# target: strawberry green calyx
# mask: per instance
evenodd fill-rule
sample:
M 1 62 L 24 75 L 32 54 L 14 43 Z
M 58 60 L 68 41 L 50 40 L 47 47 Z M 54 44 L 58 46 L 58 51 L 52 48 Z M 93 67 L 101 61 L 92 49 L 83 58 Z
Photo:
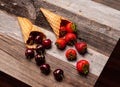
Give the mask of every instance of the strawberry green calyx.
M 68 60 L 75 60 L 76 58 L 76 56 L 72 53 L 70 53 L 68 57 Z
M 72 22 L 71 29 L 74 30 L 72 31 L 76 33 L 77 29 L 76 30 L 76 25 L 73 23 Z
M 84 42 L 77 42 L 75 45 L 75 47 L 79 54 L 84 55 L 87 51 L 87 44 Z
M 61 26 L 59 32 L 59 37 L 61 37 L 65 36 L 65 35 L 67 32 L 65 26 Z
M 64 31 L 60 31 L 60 33 L 59 37 L 61 37 L 66 36 L 64 35 L 68 32 Z
M 76 60 L 77 56 L 77 54 L 75 50 L 73 49 L 68 49 L 66 52 L 66 58 L 70 61 Z
M 82 73 L 86 75 L 89 73 L 89 65 L 87 64 L 85 64 L 82 69 Z
M 63 50 L 66 46 L 66 44 L 65 39 L 61 38 L 58 38 L 55 43 L 55 44 L 59 50 L 60 49 Z
M 71 33 L 67 33 L 65 36 L 65 40 L 68 45 L 73 46 L 77 41 L 77 39 L 76 34 Z
M 60 44 L 56 42 L 55 44 L 57 47 L 57 48 L 61 49 Z
M 85 54 L 87 51 L 87 45 L 85 48 L 84 46 L 80 54 Z
M 77 29 L 76 30 L 76 25 L 73 23 L 71 22 L 67 24 L 66 27 L 66 31 L 69 33 L 76 33 Z
M 59 45 L 56 41 L 55 45 L 58 47 L 59 47 Z
M 89 67 L 90 65 L 88 61 L 86 60 L 79 60 L 76 65 L 76 67 L 77 71 L 81 74 L 86 75 L 89 73 Z
M 75 39 L 71 39 L 67 44 L 71 46 L 72 46 L 78 41 Z

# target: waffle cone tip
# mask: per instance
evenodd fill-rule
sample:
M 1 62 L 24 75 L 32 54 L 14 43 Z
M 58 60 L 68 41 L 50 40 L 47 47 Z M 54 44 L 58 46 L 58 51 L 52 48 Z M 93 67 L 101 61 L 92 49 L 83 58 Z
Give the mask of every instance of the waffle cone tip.
M 61 24 L 62 20 L 66 20 L 66 21 L 70 22 L 70 21 L 63 17 L 48 10 L 43 8 L 40 8 L 40 9 L 48 22 L 52 28 L 57 37 L 61 36 L 60 35 L 60 30 L 59 32 Z
M 17 17 L 18 19 L 19 24 L 21 28 L 24 40 L 26 47 L 31 48 L 35 48 L 36 46 L 36 44 L 30 45 L 29 45 L 26 43 L 28 39 L 30 34 L 32 31 L 36 31 L 42 33 L 44 37 L 43 36 L 44 40 L 46 37 L 44 33 L 43 34 L 41 30 L 40 30 L 34 25 L 32 23 L 29 19 L 21 17 Z

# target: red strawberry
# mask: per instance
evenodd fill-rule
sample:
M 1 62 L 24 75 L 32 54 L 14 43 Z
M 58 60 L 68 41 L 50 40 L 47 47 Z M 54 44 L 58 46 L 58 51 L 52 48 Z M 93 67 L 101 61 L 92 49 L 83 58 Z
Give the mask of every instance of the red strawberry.
M 67 33 L 65 36 L 65 40 L 67 44 L 72 46 L 77 42 L 77 38 L 75 34 L 71 33 Z
M 65 35 L 67 32 L 65 26 L 61 26 L 59 32 L 59 37 L 61 37 L 65 36 Z
M 76 33 L 76 29 L 77 31 L 76 26 L 74 23 L 71 22 L 66 25 L 66 29 L 68 33 Z
M 75 50 L 73 49 L 69 49 L 66 51 L 66 55 L 67 59 L 71 61 L 76 60 L 77 56 L 77 54 Z
M 62 50 L 65 49 L 66 45 L 66 43 L 65 39 L 61 38 L 58 38 L 55 43 L 55 44 L 57 47 L 57 48 Z
M 83 74 L 86 75 L 88 74 L 89 70 L 89 62 L 86 60 L 81 60 L 77 62 L 76 67 L 76 68 L 78 72 Z
M 86 53 L 87 49 L 87 44 L 84 42 L 77 42 L 75 45 L 75 47 L 80 54 L 82 54 Z

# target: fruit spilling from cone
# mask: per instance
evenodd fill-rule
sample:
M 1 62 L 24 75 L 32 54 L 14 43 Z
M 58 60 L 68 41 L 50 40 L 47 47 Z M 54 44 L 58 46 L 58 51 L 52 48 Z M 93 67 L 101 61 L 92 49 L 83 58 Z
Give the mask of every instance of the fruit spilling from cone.
M 46 9 L 42 8 L 40 8 L 40 9 L 45 17 L 52 28 L 57 38 L 57 40 L 55 42 L 56 47 L 61 50 L 64 50 L 68 44 L 68 46 L 75 46 L 75 49 L 68 49 L 65 54 L 67 60 L 71 61 L 75 61 L 77 58 L 77 52 L 79 53 L 80 54 L 85 54 L 87 51 L 87 43 L 83 42 L 77 42 L 77 31 L 76 24 L 63 17 L 53 13 Z M 26 49 L 25 54 L 26 58 L 30 60 L 35 57 L 36 65 L 40 66 L 40 69 L 43 74 L 47 75 L 49 74 L 51 70 L 50 65 L 45 62 L 45 51 L 46 49 L 50 49 L 52 46 L 52 41 L 46 37 L 46 36 L 43 32 L 30 22 L 31 21 L 25 18 L 19 17 L 18 16 L 18 20 L 22 30 L 22 32 L 24 39 L 25 44 L 27 48 Z M 88 61 L 86 60 L 79 60 L 76 64 L 76 68 L 78 72 L 83 74 L 87 75 L 89 71 L 89 65 L 90 65 Z M 62 81 L 63 77 L 64 77 L 64 73 L 62 69 L 57 69 L 53 71 L 54 78 L 58 81 Z M 77 51 L 76 53 L 76 49 Z
M 35 58 L 36 65 L 40 66 L 40 69 L 43 74 L 47 75 L 49 74 L 51 70 L 50 65 L 46 63 L 45 58 L 46 60 L 45 55 L 45 51 L 46 49 L 50 49 L 52 47 L 52 43 L 51 39 L 47 39 L 45 34 L 41 31 L 35 26 L 30 22 L 31 21 L 25 18 L 19 17 L 18 16 L 18 20 L 21 27 L 24 39 L 24 40 L 26 47 L 25 55 L 28 60 L 30 60 L 34 58 Z M 62 81 L 63 77 L 63 70 L 61 69 L 56 69 L 53 73 L 54 76 L 57 81 Z
M 54 13 L 49 11 L 49 10 L 42 8 L 40 8 L 40 9 L 50 25 L 54 32 L 57 37 L 56 41 L 55 42 L 56 47 L 61 50 L 64 50 L 68 44 L 68 46 L 75 46 L 75 49 L 71 49 L 73 48 L 67 50 L 65 54 L 65 55 L 67 59 L 67 60 L 72 61 L 76 60 L 77 58 L 77 52 L 82 55 L 84 55 L 87 51 L 87 43 L 85 42 L 77 42 L 77 29 L 76 24 L 65 18 Z M 79 63 L 76 64 L 77 67 L 78 65 L 77 70 L 81 73 L 84 74 L 88 73 L 87 72 L 88 70 L 89 72 L 89 67 L 86 67 L 90 65 L 88 64 L 85 68 L 86 69 L 86 73 L 81 72 L 85 70 L 80 69 L 82 70 L 79 70 L 78 68 L 81 67 L 81 68 L 83 67 L 84 69 L 84 67 L 79 65 L 82 64 L 81 62 Z M 84 60 L 86 61 L 88 60 Z M 82 63 L 83 61 L 84 62 L 83 60 Z

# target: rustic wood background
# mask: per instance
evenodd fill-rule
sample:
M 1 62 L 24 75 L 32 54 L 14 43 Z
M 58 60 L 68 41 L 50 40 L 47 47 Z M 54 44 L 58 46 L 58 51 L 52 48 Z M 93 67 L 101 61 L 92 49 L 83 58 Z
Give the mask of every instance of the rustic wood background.
M 108 6 L 109 6 L 118 10 L 120 10 L 120 0 L 92 0 L 97 2 L 100 3 L 104 4 Z
M 120 87 L 120 74 L 119 76 L 120 72 L 120 67 L 119 69 L 120 65 L 120 38 L 115 48 L 114 49 L 114 50 L 111 55 L 106 65 L 103 70 L 96 83 L 94 87 Z
M 19 16 L 23 16 L 28 18 L 32 20 L 33 22 L 34 23 L 39 26 L 44 27 L 47 29 L 50 29 L 50 27 L 40 11 L 39 8 L 42 7 L 49 9 L 49 10 L 54 12 L 67 18 L 71 20 L 77 24 L 78 30 L 79 35 L 78 36 L 81 40 L 81 38 L 85 40 L 88 43 L 94 48 L 97 48 L 98 51 L 103 53 L 104 54 L 108 56 L 110 55 L 114 47 L 120 36 L 120 32 L 119 30 L 120 28 L 119 23 L 120 25 L 119 16 L 118 12 L 114 11 L 115 10 L 109 9 L 108 9 L 107 13 L 104 13 L 102 14 L 101 11 L 99 12 L 98 13 L 99 9 L 97 11 L 93 9 L 95 8 L 88 7 L 85 9 L 88 9 L 87 11 L 91 12 L 89 15 L 91 18 L 87 19 L 89 18 L 84 17 L 85 15 L 82 15 L 82 11 L 83 13 L 84 14 L 88 14 L 84 11 L 83 7 L 76 7 L 74 6 L 80 6 L 85 4 L 85 3 L 89 2 L 89 4 L 93 4 L 94 7 L 94 4 L 96 9 L 97 9 L 97 5 L 89 0 L 84 2 L 81 0 L 79 1 L 78 5 L 74 2 L 73 4 L 73 8 L 76 8 L 76 9 L 73 10 L 72 7 L 72 0 L 68 1 L 58 1 L 58 0 L 52 3 L 50 3 L 50 0 L 46 1 L 42 0 L 18 0 L 10 0 L 8 3 L 8 0 L 0 0 L 1 4 L 0 7 L 2 10 L 6 10 L 8 12 Z M 69 3 L 68 7 L 70 8 L 64 7 L 62 8 L 58 7 L 60 4 L 64 4 L 61 6 L 67 6 L 66 3 L 67 2 Z M 98 16 L 97 15 L 92 13 L 93 11 L 97 12 Z M 74 12 L 73 14 L 73 11 L 77 11 L 76 10 L 80 12 L 78 13 Z M 92 18 L 91 16 L 92 14 L 94 17 L 98 17 L 97 18 Z M 101 20 L 100 19 L 102 19 L 104 19 L 100 21 L 100 23 L 95 21 Z M 112 13 L 111 12 L 112 10 L 114 12 Z M 99 8 L 103 8 L 102 6 Z M 106 17 L 110 17 L 108 18 L 106 19 Z M 110 15 L 108 13 L 112 14 L 111 15 Z M 103 15 L 106 14 L 107 14 L 109 15 Z M 108 21 L 105 20 L 109 19 Z M 99 19 L 96 19 L 98 18 L 101 18 Z M 111 24 L 111 21 L 113 23 Z M 57 4 L 55 5 L 52 4 Z M 88 6 L 90 5 L 86 5 Z M 108 11 L 110 10 L 110 12 Z M 100 12 L 101 14 L 99 14 Z M 85 5 L 84 7 L 85 8 Z M 67 9 L 69 10 L 66 10 Z M 70 10 L 72 11 L 69 11 Z M 102 16 L 99 16 L 100 15 Z M 107 26 L 108 25 L 110 26 Z
M 23 42 L 23 39 L 20 27 L 18 23 L 18 21 L 16 17 L 17 16 L 13 16 L 9 15 L 2 11 L 0 11 L 1 15 L 0 14 L 1 18 L 0 20 L 4 20 L 0 23 L 0 25 L 3 25 L 0 28 L 0 32 L 1 32 L 6 35 L 10 36 L 22 42 Z M 106 56 L 91 48 L 91 47 L 88 43 L 88 53 L 84 56 L 78 55 L 77 62 L 80 59 L 86 59 L 91 63 L 91 67 L 90 71 L 91 70 L 90 72 L 98 76 L 99 76 L 99 75 L 108 59 L 108 56 Z M 56 39 L 55 34 L 53 32 L 49 31 L 48 31 L 44 28 L 37 27 L 39 28 L 37 29 L 41 29 L 47 36 L 48 37 L 52 40 L 52 49 L 48 50 L 47 52 L 51 55 L 55 56 L 55 57 L 60 59 L 66 62 L 68 62 L 66 59 L 65 54 L 64 54 L 66 50 L 61 51 L 57 49 L 54 43 L 55 43 Z M 66 49 L 72 48 L 75 49 L 74 46 L 72 47 L 67 46 Z M 69 62 L 71 64 L 75 66 L 76 62 Z M 97 66 L 94 66 L 95 65 Z
M 29 85 L 24 83 L 24 82 L 19 81 L 18 79 L 14 78 L 9 75 L 5 73 L 0 71 L 0 87 L 32 87 L 30 86 Z
M 63 87 L 63 85 L 67 87 L 75 87 L 73 86 L 79 87 L 79 85 L 87 87 L 92 87 L 95 83 L 99 75 L 108 59 L 108 57 L 90 48 L 88 48 L 88 52 L 90 52 L 84 56 L 82 56 L 78 55 L 78 60 L 81 59 L 85 59 L 89 61 L 91 65 L 90 66 L 90 72 L 88 76 L 86 77 L 82 76 L 78 74 L 75 68 L 76 61 L 74 62 L 68 62 L 66 59 L 64 54 L 66 50 L 63 51 L 57 50 L 54 44 L 56 39 L 55 34 L 54 36 L 53 32 L 45 30 L 45 29 L 38 27 L 40 29 L 47 35 L 47 37 L 51 38 L 53 42 L 52 45 L 52 49 L 46 51 L 46 62 L 50 64 L 51 66 L 52 71 L 57 68 L 60 68 L 64 70 L 65 74 L 65 78 L 63 82 L 61 83 L 56 82 L 53 77 L 52 72 L 51 73 L 49 76 L 46 76 L 41 73 L 39 69 L 40 68 L 36 66 L 34 59 L 32 61 L 28 61 L 25 57 L 24 53 L 25 49 L 25 46 L 23 42 L 23 39 L 20 27 L 17 20 L 16 16 L 12 15 L 9 14 L 3 11 L 0 11 L 0 20 L 2 20 L 0 23 L 1 27 L 0 25 L 0 57 L 1 55 L 0 64 L 0 71 L 1 71 L 23 82 L 30 85 L 31 86 L 39 87 L 40 86 L 50 86 L 48 85 Z M 48 84 L 44 83 L 47 79 Z M 69 48 L 71 48 L 70 46 Z M 68 50 L 68 47 L 67 48 Z
M 19 80 L 24 82 L 29 85 L 37 87 L 42 86 L 47 86 L 52 85 L 56 87 L 56 86 L 63 87 L 63 86 L 68 87 L 93 87 L 102 70 L 114 48 L 117 42 L 120 37 L 120 32 L 119 28 L 120 20 L 119 22 L 120 16 L 120 12 L 110 8 L 103 5 L 97 4 L 90 0 L 80 0 L 79 3 L 71 3 L 75 0 L 65 0 L 67 1 L 61 0 L 55 0 L 55 3 L 51 0 L 8 0 L 0 0 L 0 20 L 2 20 L 0 23 L 0 56 L 1 56 L 0 63 L 0 71 L 4 72 L 14 77 Z M 53 12 L 65 17 L 69 19 L 77 24 L 79 40 L 83 40 L 87 42 L 88 44 L 88 52 L 89 53 L 84 56 L 78 56 L 78 60 L 77 61 L 80 59 L 87 59 L 90 63 L 91 64 L 90 71 L 89 75 L 86 77 L 79 75 L 75 69 L 75 62 L 68 62 L 65 58 L 64 52 L 66 51 L 66 50 L 62 52 L 55 48 L 54 43 L 53 41 L 52 45 L 53 45 L 52 49 L 48 50 L 46 55 L 47 61 L 51 66 L 52 70 L 52 71 L 56 68 L 62 68 L 65 72 L 65 78 L 63 82 L 59 83 L 55 81 L 52 75 L 52 73 L 48 76 L 44 76 L 44 75 L 40 73 L 39 68 L 35 64 L 34 58 L 32 61 L 27 61 L 24 55 L 25 45 L 24 47 L 23 39 L 18 22 L 16 16 L 20 16 L 25 17 L 31 20 L 35 25 L 39 26 L 38 28 L 43 30 L 48 37 L 55 41 L 56 39 L 55 35 L 53 33 L 51 28 L 47 22 L 45 18 L 38 8 L 43 7 L 48 9 Z M 47 80 L 47 84 L 43 83 Z M 68 46 L 67 49 L 69 48 Z
M 22 81 L 30 85 L 35 87 L 46 86 L 50 86 L 57 87 L 55 86 L 61 87 L 65 86 L 66 87 L 79 87 L 80 85 L 84 87 L 92 87 L 95 83 L 96 79 L 97 81 L 97 76 L 94 75 L 90 73 L 85 77 L 78 74 L 74 66 L 68 63 L 64 62 L 63 61 L 48 54 L 46 54 L 46 61 L 51 67 L 51 71 L 50 75 L 46 76 L 41 73 L 38 66 L 36 66 L 34 59 L 32 61 L 28 61 L 25 57 L 24 53 L 25 49 L 25 47 L 23 43 L 8 36 L 3 34 L 0 34 L 0 53 L 2 59 L 0 61 L 0 69 L 6 73 L 13 76 Z M 53 76 L 52 73 L 56 68 L 60 68 L 64 70 L 65 79 L 60 83 L 55 81 Z

